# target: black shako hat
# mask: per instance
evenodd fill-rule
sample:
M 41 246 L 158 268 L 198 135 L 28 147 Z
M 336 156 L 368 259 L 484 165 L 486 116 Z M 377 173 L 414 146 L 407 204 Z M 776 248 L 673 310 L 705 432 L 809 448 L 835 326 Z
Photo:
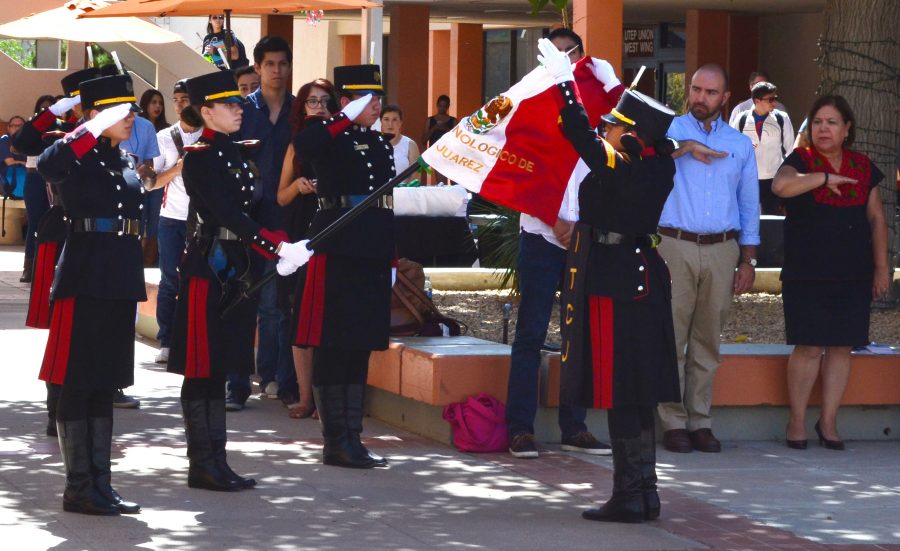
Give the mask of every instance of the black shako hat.
M 180 79 L 174 83 L 173 93 L 181 93 L 188 94 L 187 85 L 187 79 Z
M 217 71 L 192 78 L 186 80 L 186 86 L 191 105 L 198 106 L 208 102 L 227 103 L 241 103 L 243 100 L 237 85 L 234 72 L 230 70 L 217 70 Z
M 74 97 L 80 94 L 80 84 L 85 81 L 95 79 L 101 76 L 99 69 L 93 68 L 88 68 L 82 70 L 76 71 L 68 75 L 61 79 L 61 86 L 65 95 L 68 97 Z
M 80 84 L 80 90 L 82 109 L 86 112 L 93 109 L 101 110 L 124 103 L 131 104 L 131 110 L 140 113 L 141 109 L 137 104 L 131 77 L 127 75 L 116 75 L 114 76 L 106 76 L 85 81 Z
M 613 124 L 634 127 L 638 134 L 644 139 L 647 144 L 652 144 L 665 137 L 669 127 L 675 116 L 675 112 L 653 98 L 634 90 L 626 90 L 621 97 L 616 107 L 609 113 L 600 117 L 606 122 Z
M 379 95 L 384 95 L 384 88 L 382 84 L 380 65 L 368 64 L 366 65 L 355 65 L 334 67 L 334 84 L 339 93 L 344 94 L 365 94 L 369 93 Z

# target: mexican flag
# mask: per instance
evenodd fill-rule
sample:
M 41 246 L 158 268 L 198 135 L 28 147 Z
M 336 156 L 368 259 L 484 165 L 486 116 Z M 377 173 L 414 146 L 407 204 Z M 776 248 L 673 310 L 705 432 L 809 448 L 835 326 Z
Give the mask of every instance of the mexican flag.
M 492 202 L 535 216 L 551 226 L 555 223 L 564 192 L 570 180 L 580 181 L 589 171 L 563 133 L 559 116 L 564 100 L 554 81 L 543 67 L 539 66 L 506 92 L 497 96 L 469 117 L 462 118 L 457 126 L 442 137 L 421 155 L 424 161 L 454 182 Z M 592 126 L 599 125 L 601 115 L 609 112 L 616 104 L 624 89 L 621 84 L 607 93 L 590 70 L 591 57 L 584 57 L 576 63 L 574 73 L 579 92 Z

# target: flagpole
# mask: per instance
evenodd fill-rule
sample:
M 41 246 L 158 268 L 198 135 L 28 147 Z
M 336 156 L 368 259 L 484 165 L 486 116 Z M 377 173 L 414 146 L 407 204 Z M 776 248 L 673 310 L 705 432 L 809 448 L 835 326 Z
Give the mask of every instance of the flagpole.
M 317 245 L 347 225 L 380 199 L 397 185 L 416 172 L 428 166 L 420 156 L 419 159 L 373 192 L 310 239 L 306 246 L 310 250 L 315 250 Z M 235 300 L 222 311 L 221 318 L 225 317 L 240 304 L 259 292 L 261 288 L 271 281 L 278 275 L 277 270 L 272 270 L 239 294 Z

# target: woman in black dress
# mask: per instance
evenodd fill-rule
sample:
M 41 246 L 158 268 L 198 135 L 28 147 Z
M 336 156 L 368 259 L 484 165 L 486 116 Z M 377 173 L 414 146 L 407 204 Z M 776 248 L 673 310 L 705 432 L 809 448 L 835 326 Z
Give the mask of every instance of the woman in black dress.
M 188 448 L 189 468 L 188 483 L 190 487 L 221 491 L 234 491 L 255 486 L 255 481 L 238 475 L 227 465 L 224 388 L 226 375 L 233 372 L 248 375 L 254 367 L 253 344 L 256 325 L 256 300 L 246 300 L 224 319 L 223 310 L 252 280 L 250 254 L 259 254 L 268 259 L 274 259 L 285 236 L 265 229 L 249 217 L 255 181 L 248 163 L 243 160 L 240 148 L 228 135 L 239 130 L 242 117 L 241 97 L 232 71 L 221 71 L 190 79 L 186 83 L 191 105 L 180 115 L 188 126 L 204 128 L 197 143 L 186 147 L 182 173 L 192 212 L 196 213 L 199 224 L 180 266 L 180 288 L 177 300 L 168 370 L 184 375 L 181 397 Z
M 855 117 L 847 101 L 842 96 L 821 96 L 809 112 L 807 134 L 811 146 L 797 149 L 786 158 L 773 181 L 773 193 L 785 199 L 786 216 L 784 230 L 785 257 L 781 278 L 787 344 L 795 345 L 788 362 L 788 383 L 791 411 L 785 443 L 795 449 L 806 449 L 805 414 L 813 384 L 822 373 L 822 409 L 815 428 L 820 444 L 830 449 L 843 450 L 844 446 L 837 431 L 836 416 L 849 377 L 851 347 L 868 345 L 870 300 L 886 294 L 889 284 L 887 229 L 878 184 L 885 177 L 866 155 L 850 149 L 855 136 Z
M 664 136 L 675 113 L 651 98 L 628 89 L 610 114 L 605 115 L 605 140 L 597 137 L 579 100 L 568 56 L 546 39 L 539 40 L 540 60 L 557 82 L 561 92 L 563 132 L 591 170 L 579 188 L 579 215 L 569 249 L 563 298 L 561 401 L 583 407 L 607 409 L 614 465 L 613 497 L 604 505 L 581 514 L 585 519 L 618 522 L 641 522 L 659 517 L 660 504 L 656 489 L 654 411 L 659 402 L 678 401 L 680 393 L 671 306 L 671 284 L 668 269 L 656 249 L 659 239 L 655 227 L 674 182 L 673 145 Z
M 57 408 L 57 429 L 66 475 L 63 510 L 98 516 L 140 512 L 137 504 L 125 501 L 111 486 L 111 449 L 114 390 L 133 384 L 134 346 L 134 322 L 137 302 L 146 300 L 139 236 L 143 189 L 132 159 L 117 145 L 130 137 L 137 105 L 130 76 L 118 75 L 89 80 L 80 84 L 80 95 L 86 122 L 46 149 L 38 159 L 38 170 L 59 191 L 70 231 L 56 269 L 51 298 L 53 305 L 48 340 L 39 379 L 61 386 Z

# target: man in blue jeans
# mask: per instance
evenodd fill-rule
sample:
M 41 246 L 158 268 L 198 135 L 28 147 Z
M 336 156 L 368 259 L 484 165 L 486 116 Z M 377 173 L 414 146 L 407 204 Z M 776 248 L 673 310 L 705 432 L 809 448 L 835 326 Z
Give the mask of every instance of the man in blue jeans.
M 269 229 L 284 229 L 286 225 L 286 213 L 277 203 L 276 196 L 284 158 L 291 137 L 289 116 L 293 97 L 288 88 L 291 74 L 292 53 L 286 41 L 276 36 L 265 36 L 253 47 L 254 67 L 260 78 L 260 87 L 246 98 L 243 108 L 243 116 L 239 136 L 242 140 L 260 140 L 259 146 L 255 151 L 255 162 L 259 172 L 260 184 L 254 187 L 253 219 Z M 288 405 L 298 402 L 298 391 L 290 341 L 290 317 L 279 307 L 275 280 L 262 289 L 259 296 L 256 368 L 261 379 L 260 386 L 265 397 L 279 398 Z M 249 378 L 233 375 L 228 377 L 228 392 L 226 396 L 226 410 L 233 411 L 241 410 L 250 394 Z M 256 268 L 264 274 L 275 269 L 275 261 L 265 261 L 264 265 Z
M 184 121 L 178 120 L 173 125 L 158 132 L 157 137 L 160 155 L 154 159 L 154 169 L 157 174 L 156 187 L 165 187 L 158 225 L 158 238 L 160 281 L 157 298 L 157 308 L 156 315 L 159 328 L 157 338 L 160 343 L 160 350 L 155 359 L 156 363 L 167 363 L 169 358 L 170 336 L 179 284 L 178 267 L 186 240 L 186 222 L 189 211 L 189 201 L 181 175 L 184 146 L 193 144 L 200 136 L 202 129 L 189 126 Z M 173 97 L 176 116 L 180 117 L 182 110 L 190 104 L 186 86 L 186 78 L 175 83 Z
M 518 311 L 509 373 L 506 413 L 511 455 L 518 458 L 537 458 L 539 454 L 534 438 L 534 422 L 538 401 L 538 376 L 541 359 L 541 349 L 547 336 L 549 322 L 566 263 L 567 248 L 578 213 L 578 196 L 579 182 L 573 177 L 562 201 L 557 222 L 552 228 L 536 218 L 523 213 L 520 219 L 521 234 L 517 268 L 521 299 Z M 598 441 L 587 429 L 585 423 L 586 409 L 561 404 L 558 410 L 558 421 L 561 432 L 561 448 L 566 451 L 578 451 L 598 455 L 607 455 L 611 453 L 610 447 Z M 553 31 L 548 37 L 559 50 L 568 52 L 573 64 L 584 55 L 581 38 L 570 29 L 561 28 Z

